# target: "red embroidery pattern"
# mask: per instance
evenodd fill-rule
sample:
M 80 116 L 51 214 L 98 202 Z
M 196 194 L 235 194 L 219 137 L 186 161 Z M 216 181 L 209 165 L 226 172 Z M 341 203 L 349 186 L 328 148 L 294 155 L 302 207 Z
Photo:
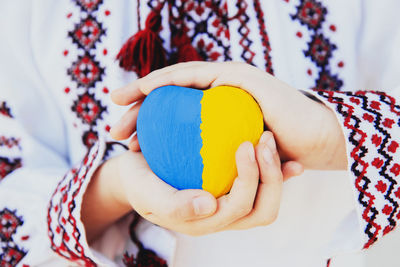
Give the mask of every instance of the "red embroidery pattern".
M 176 36 L 183 30 L 187 35 L 193 45 L 201 57 L 207 61 L 228 61 L 232 60 L 230 40 L 230 34 L 228 22 L 234 20 L 238 20 L 237 28 L 230 30 L 237 31 L 240 36 L 239 44 L 241 49 L 240 57 L 245 62 L 249 64 L 256 65 L 255 58 L 257 55 L 253 48 L 254 40 L 251 38 L 259 38 L 260 45 L 264 46 L 263 57 L 258 59 L 258 63 L 263 62 L 264 66 L 258 66 L 273 74 L 272 63 L 270 55 L 271 49 L 264 19 L 264 15 L 260 1 L 256 0 L 250 6 L 248 1 L 240 0 L 236 2 L 236 16 L 228 17 L 228 2 L 224 0 L 213 0 L 201 1 L 191 0 L 189 1 L 165 1 L 168 2 L 171 36 Z M 256 37 L 251 37 L 251 31 L 248 25 L 253 19 L 259 26 L 259 32 L 252 34 Z M 151 0 L 147 3 L 150 8 L 154 8 L 159 5 L 160 0 Z M 250 8 L 254 8 L 257 18 L 252 18 L 248 14 Z M 171 63 L 174 63 L 174 55 L 176 48 L 172 43 L 171 59 Z
M 47 219 L 48 225 L 48 232 L 51 243 L 51 247 L 55 252 L 64 257 L 79 264 L 86 266 L 96 266 L 95 262 L 89 258 L 88 253 L 82 244 L 81 240 L 81 233 L 79 227 L 84 227 L 81 225 L 79 226 L 76 218 L 80 218 L 80 211 L 75 200 L 81 198 L 89 181 L 90 173 L 94 171 L 100 163 L 102 157 L 98 152 L 105 150 L 100 148 L 99 144 L 92 147 L 79 167 L 71 170 L 66 175 L 58 185 L 51 198 L 49 206 Z
M 218 61 L 223 61 L 232 60 L 229 51 L 230 47 L 229 38 L 229 31 L 227 21 L 227 6 L 224 1 L 218 0 L 197 1 L 193 0 L 181 1 L 168 1 L 170 22 L 169 23 L 171 31 L 171 36 L 175 36 L 183 29 L 201 57 L 205 60 Z M 158 0 L 150 0 L 148 4 L 152 9 L 158 5 Z M 174 53 L 174 47 L 172 53 Z
M 362 212 L 361 216 L 365 226 L 364 230 L 366 235 L 364 248 L 371 246 L 378 238 L 394 229 L 400 217 L 399 205 L 400 201 L 400 189 L 398 179 L 400 172 L 398 142 L 392 138 L 400 136 L 400 106 L 396 104 L 395 99 L 382 92 L 359 91 L 354 93 L 348 92 L 338 92 L 318 90 L 318 94 L 327 99 L 329 104 L 333 106 L 342 117 L 341 119 L 350 144 L 350 170 L 354 177 L 354 184 L 359 194 L 358 199 Z M 387 120 L 393 121 L 393 124 L 386 124 Z
M 127 251 L 124 255 L 123 262 L 126 267 L 168 267 L 167 262 L 163 259 L 159 257 L 158 257 L 156 253 L 150 250 L 143 250 L 138 253 L 137 257 L 133 256 L 135 255 L 130 255 Z
M 0 136 L 0 147 L 5 147 L 10 149 L 14 147 L 16 147 L 20 150 L 21 150 L 20 143 L 20 139 L 18 138 L 2 136 Z
M 95 83 L 101 81 L 102 77 L 104 73 L 104 69 L 100 67 L 99 62 L 95 61 L 93 57 L 88 53 L 83 56 L 79 56 L 77 60 L 73 64 L 69 70 L 68 68 L 68 73 L 73 81 L 77 82 L 78 87 L 91 88 L 95 86 Z
M 9 174 L 15 170 L 22 167 L 22 160 L 19 153 L 22 149 L 20 145 L 20 138 L 11 137 L 0 135 L 0 182 Z M 5 119 L 13 118 L 10 108 L 5 101 L 0 101 L 0 116 L 5 116 Z M 15 150 L 15 149 L 19 151 L 15 153 L 9 150 Z M 12 154 L 14 156 L 9 156 Z
M 67 69 L 67 73 L 70 77 L 72 81 L 76 83 L 77 91 L 77 95 L 72 104 L 71 109 L 81 121 L 85 129 L 83 133 L 82 143 L 88 147 L 94 144 L 98 138 L 98 133 L 96 127 L 98 121 L 103 119 L 102 114 L 108 110 L 95 95 L 94 91 L 96 84 L 102 81 L 105 74 L 105 69 L 96 58 L 96 45 L 100 43 L 102 36 L 106 35 L 106 30 L 96 17 L 97 11 L 103 2 L 102 0 L 77 0 L 73 1 L 80 7 L 80 20 L 68 34 L 72 41 L 76 46 L 79 52 L 76 59 L 72 62 L 71 66 Z M 69 86 L 64 89 L 66 95 L 70 93 L 73 86 Z M 69 53 L 67 49 L 62 53 L 67 57 Z M 103 49 L 103 56 L 107 55 L 106 49 Z M 108 10 L 108 15 L 111 13 Z M 67 16 L 68 19 L 72 16 Z
M 17 231 L 17 228 L 23 225 L 23 218 L 16 215 L 16 210 L 12 211 L 7 208 L 0 211 L 0 266 L 8 267 L 12 267 L 16 266 L 22 259 L 26 255 L 27 251 L 26 251 L 15 244 L 13 237 Z
M 269 38 L 266 30 L 266 26 L 264 20 L 264 13 L 262 10 L 261 4 L 260 0 L 254 0 L 254 6 L 257 17 L 257 19 L 259 23 L 259 32 L 262 39 L 262 44 L 264 48 L 264 52 L 265 56 L 264 55 L 265 63 L 265 70 L 269 73 L 273 75 L 272 61 L 270 55 L 271 51 L 271 47 L 269 42 Z
M 78 44 L 82 49 L 89 50 L 95 47 L 96 43 L 98 42 L 100 38 L 105 32 L 102 28 L 102 24 L 96 21 L 96 19 L 90 14 L 88 14 L 87 18 L 81 21 L 69 35 L 74 41 L 74 43 Z
M 0 157 L 0 181 L 4 178 L 9 174 L 15 170 L 21 167 L 22 167 L 22 159 L 20 158 L 15 158 L 15 159 L 4 157 Z
M 308 49 L 304 51 L 304 55 L 309 58 L 316 66 L 319 72 L 315 82 L 314 88 L 326 90 L 339 90 L 343 85 L 343 81 L 338 76 L 331 73 L 330 66 L 330 61 L 334 50 L 337 49 L 336 45 L 331 42 L 324 34 L 322 28 L 323 24 L 326 20 L 326 16 L 329 11 L 323 5 L 322 3 L 316 0 L 300 0 L 300 4 L 296 7 L 297 11 L 291 18 L 307 28 L 310 32 L 312 37 L 310 42 L 307 44 Z M 301 38 L 303 33 L 297 31 L 296 35 Z M 336 32 L 336 26 L 331 25 L 331 30 Z M 307 70 L 308 74 L 311 75 L 311 70 Z M 345 63 L 341 62 L 341 67 L 343 67 Z
M 96 11 L 103 2 L 103 0 L 75 0 L 76 4 L 80 6 L 82 10 L 89 12 L 91 12 Z
M 231 32 L 239 33 L 239 46 L 235 49 L 240 49 L 240 59 L 249 64 L 254 65 L 272 74 L 273 72 L 271 54 L 271 48 L 266 28 L 265 17 L 262 7 L 262 1 L 256 0 L 251 1 L 237 0 L 235 6 L 236 10 L 232 10 L 234 15 L 228 20 L 236 20 L 237 23 L 231 23 L 230 28 Z M 249 24 L 258 25 L 258 32 L 252 31 Z M 257 44 L 264 48 L 262 52 L 260 53 L 254 48 Z M 248 15 L 253 12 L 256 15 Z
M 237 19 L 239 20 L 240 24 L 238 31 L 241 36 L 241 41 L 240 39 L 239 43 L 243 50 L 241 56 L 241 57 L 245 62 L 249 64 L 253 64 L 253 59 L 255 55 L 255 51 L 252 51 L 251 46 L 253 42 L 249 37 L 250 32 L 250 28 L 247 25 L 250 19 L 248 15 L 246 13 L 248 6 L 247 2 L 242 0 L 238 0 L 236 4 L 238 11 Z
M 9 107 L 8 107 L 6 102 L 4 101 L 0 101 L 0 114 L 7 117 L 13 118 L 12 114 L 11 116 L 11 111 Z
M 84 93 L 83 95 L 79 96 L 72 107 L 72 110 L 76 112 L 79 118 L 84 122 L 90 125 L 96 125 L 96 121 L 101 118 L 102 114 L 105 110 L 106 108 L 102 106 L 101 102 L 97 100 L 96 100 L 94 95 L 89 93 Z

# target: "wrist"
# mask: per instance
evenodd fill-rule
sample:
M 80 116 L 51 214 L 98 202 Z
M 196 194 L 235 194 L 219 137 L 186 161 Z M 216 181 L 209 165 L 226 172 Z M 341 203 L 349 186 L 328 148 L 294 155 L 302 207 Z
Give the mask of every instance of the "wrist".
M 321 155 L 323 155 L 323 166 L 320 166 L 324 169 L 331 170 L 346 170 L 347 166 L 346 141 L 345 137 L 342 130 L 340 123 L 337 118 L 334 112 L 330 108 L 326 106 L 322 103 L 318 103 L 323 111 L 325 123 L 324 132 L 323 137 L 324 135 L 324 140 L 322 140 L 322 151 Z
M 100 181 L 103 185 L 102 187 L 106 196 L 116 209 L 127 212 L 131 210 L 132 208 L 126 196 L 126 192 L 121 181 L 120 172 L 120 164 L 121 158 L 123 154 L 116 157 L 111 158 L 105 162 L 99 168 L 96 173 Z
M 116 194 L 121 188 L 119 181 L 117 165 L 118 158 L 112 158 L 103 163 L 96 171 L 93 176 L 84 195 L 82 204 L 81 217 L 82 221 L 85 225 L 86 235 L 89 242 L 94 240 L 110 225 L 132 210 L 131 206 L 123 201 L 124 198 Z

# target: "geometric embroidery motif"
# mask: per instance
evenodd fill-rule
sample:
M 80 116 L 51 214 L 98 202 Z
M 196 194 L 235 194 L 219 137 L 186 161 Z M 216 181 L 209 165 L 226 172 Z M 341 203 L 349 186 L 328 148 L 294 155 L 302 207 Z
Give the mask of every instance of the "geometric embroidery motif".
M 11 114 L 10 108 L 8 107 L 6 102 L 4 101 L 0 101 L 0 114 L 5 116 L 8 117 L 12 118 L 13 116 Z
M 87 52 L 84 56 L 79 56 L 77 61 L 73 63 L 73 65 L 68 69 L 68 73 L 73 80 L 77 82 L 79 87 L 83 87 L 87 88 L 94 87 L 96 82 L 101 81 L 101 77 L 104 73 L 104 69 L 99 66 L 99 62 L 95 61 Z
M 76 82 L 78 88 L 84 89 L 83 94 L 81 90 L 75 95 L 71 109 L 82 122 L 90 127 L 87 129 L 82 129 L 82 141 L 85 146 L 90 146 L 98 138 L 94 136 L 98 134 L 94 127 L 97 126 L 97 120 L 102 119 L 102 113 L 107 110 L 102 104 L 99 98 L 96 99 L 96 91 L 88 91 L 95 88 L 97 83 L 102 81 L 105 74 L 105 69 L 96 58 L 100 54 L 96 52 L 96 45 L 101 41 L 101 37 L 106 34 L 106 30 L 96 17 L 100 6 L 104 0 L 74 0 L 74 3 L 80 7 L 79 15 L 80 21 L 72 27 L 74 28 L 68 32 L 68 35 L 79 52 L 76 60 L 70 63 L 70 67 L 67 70 L 67 74 L 70 76 L 71 80 Z M 103 48 L 103 55 L 107 55 L 107 49 Z M 67 93 L 71 92 L 68 85 L 65 92 Z M 107 11 L 104 15 L 108 16 L 111 12 Z M 67 49 L 65 55 L 66 56 L 69 54 Z
M 299 20 L 301 24 L 305 25 L 310 29 L 317 30 L 321 25 L 324 20 L 327 13 L 327 12 L 326 8 L 322 6 L 322 4 L 317 2 L 313 0 L 304 0 L 306 1 L 302 1 L 300 5 L 297 9 L 297 13 L 295 15 L 291 15 L 293 19 L 297 19 Z
M 74 30 L 70 32 L 69 31 L 69 36 L 72 37 L 73 41 L 79 45 L 81 47 L 88 50 L 94 47 L 96 43 L 104 32 L 105 32 L 102 28 L 102 27 L 101 23 L 97 22 L 94 17 L 93 17 L 89 14 L 87 18 L 76 25 Z
M 238 18 L 240 25 L 238 32 L 241 36 L 241 38 L 239 42 L 240 46 L 242 46 L 243 50 L 241 55 L 242 59 L 244 59 L 246 63 L 250 64 L 254 64 L 253 61 L 254 55 L 255 57 L 255 52 L 250 49 L 251 46 L 253 42 L 249 37 L 250 33 L 250 28 L 248 24 L 248 23 L 250 19 L 246 12 L 248 5 L 245 1 L 241 0 L 237 2 L 238 12 Z
M 387 120 L 400 122 L 400 107 L 394 98 L 382 92 L 365 91 L 351 92 L 340 92 L 317 90 L 318 94 L 328 100 L 337 111 L 344 126 L 344 130 L 348 138 L 349 158 L 350 170 L 353 175 L 355 188 L 358 192 L 358 200 L 361 207 L 362 222 L 365 227 L 366 238 L 364 248 L 368 248 L 382 236 L 393 230 L 397 224 L 396 219 L 400 219 L 399 203 L 400 189 L 396 176 L 400 175 L 399 155 L 393 155 L 397 150 L 398 144 L 393 138 L 391 134 L 399 130 L 398 124 L 388 127 Z
M 328 71 L 324 70 L 323 70 L 319 73 L 319 77 L 317 81 L 316 82 L 316 88 L 326 90 L 333 90 L 335 91 L 339 90 L 343 83 L 339 78 L 335 75 L 330 74 Z
M 3 249 L 3 253 L 0 254 L 0 266 L 5 267 L 15 267 L 22 259 L 26 254 L 27 252 L 15 245 L 11 244 L 11 245 L 6 247 Z
M 97 119 L 101 119 L 102 115 L 102 113 L 107 109 L 101 105 L 101 102 L 95 99 L 93 94 L 87 92 L 82 95 L 78 96 L 78 98 L 74 103 L 72 107 L 72 109 L 83 122 L 88 124 L 91 125 L 96 125 L 96 121 Z
M 79 207 L 76 201 L 82 197 L 85 188 L 90 179 L 88 173 L 96 169 L 100 163 L 102 156 L 98 154 L 103 150 L 100 143 L 89 148 L 87 153 L 79 165 L 69 171 L 59 183 L 52 195 L 50 200 L 47 212 L 47 221 L 48 235 L 50 242 L 51 249 L 59 255 L 71 261 L 75 262 L 74 266 L 97 266 L 95 262 L 89 257 L 84 244 L 80 226 L 83 226 L 78 218 L 80 211 L 78 211 Z
M 22 162 L 21 158 L 9 159 L 11 158 L 0 157 L 0 181 L 9 174 L 22 166 Z
M 90 12 L 92 12 L 98 9 L 99 5 L 104 1 L 102 0 L 76 0 L 76 3 L 81 7 L 83 11 Z
M 16 266 L 20 262 L 27 252 L 16 245 L 13 240 L 13 236 L 16 232 L 19 226 L 23 225 L 23 218 L 16 215 L 16 211 L 12 211 L 7 208 L 0 211 L 0 266 L 8 267 L 12 267 Z
M 86 131 L 83 135 L 82 140 L 86 147 L 90 147 L 94 145 L 97 142 L 98 138 L 98 133 L 92 130 L 88 130 L 90 131 Z
M 15 233 L 18 227 L 22 225 L 23 223 L 22 219 L 20 217 L 16 216 L 15 211 L 12 211 L 6 208 L 0 211 L 0 240 L 4 242 L 12 241 L 12 237 Z
M 240 49 L 239 55 L 242 61 L 252 65 L 256 64 L 255 60 L 254 41 L 251 36 L 251 27 L 249 24 L 258 24 L 258 30 L 256 35 L 264 49 L 259 54 L 261 58 L 256 61 L 259 63 L 264 62 L 264 66 L 266 71 L 272 74 L 273 72 L 270 54 L 271 50 L 265 24 L 263 11 L 261 7 L 261 1 L 255 0 L 251 7 L 250 1 L 240 0 L 235 2 L 236 7 L 235 14 L 230 16 L 228 12 L 228 1 L 224 0 L 213 0 L 203 1 L 193 0 L 181 1 L 164 1 L 168 4 L 169 18 L 169 24 L 171 32 L 171 49 L 172 63 L 180 60 L 173 57 L 177 49 L 174 45 L 175 36 L 178 36 L 183 31 L 190 40 L 193 46 L 204 61 L 232 61 L 229 22 L 234 20 L 237 22 L 235 28 L 239 36 L 238 44 Z M 148 5 L 151 8 L 155 8 L 162 1 L 158 0 L 149 0 Z M 250 12 L 254 12 L 256 16 L 250 16 Z
M 304 51 L 304 55 L 310 59 L 316 66 L 318 70 L 318 76 L 315 80 L 315 85 L 311 87 L 318 89 L 338 91 L 343 85 L 343 81 L 336 75 L 331 74 L 330 67 L 330 62 L 333 52 L 337 48 L 323 33 L 322 26 L 325 21 L 325 18 L 328 12 L 326 8 L 318 0 L 300 0 L 300 4 L 296 8 L 297 10 L 295 14 L 291 15 L 291 19 L 299 21 L 301 25 L 305 25 L 309 31 L 311 36 L 311 41 L 307 45 L 308 48 Z M 330 29 L 336 30 L 336 26 L 331 25 Z M 308 72 L 310 76 L 312 71 L 308 70 Z M 300 33 L 299 37 L 303 36 Z
M 229 31 L 227 21 L 227 8 L 226 4 L 222 4 L 222 0 L 200 1 L 189 0 L 187 1 L 169 1 L 169 25 L 171 30 L 172 42 L 174 42 L 174 37 L 178 35 L 183 31 L 187 36 L 203 60 L 208 61 L 222 61 L 231 60 L 231 56 L 229 54 L 230 45 L 229 40 Z M 150 8 L 158 5 L 159 0 L 150 0 L 148 4 Z M 172 49 L 176 49 L 174 46 Z
M 0 136 L 0 147 L 4 146 L 10 149 L 14 147 L 18 147 L 20 151 L 21 150 L 20 141 L 20 139 L 14 137 L 10 137 L 10 138 L 4 136 Z
M 332 51 L 337 48 L 336 47 L 335 45 L 330 43 L 328 39 L 324 38 L 325 37 L 321 34 L 315 34 L 312 38 L 311 42 L 307 45 L 309 45 L 309 49 L 308 50 L 304 52 L 306 56 L 308 56 L 318 65 L 316 66 L 322 67 L 326 65 L 332 55 Z
M 259 32 L 262 38 L 262 44 L 264 48 L 264 58 L 266 63 L 265 64 L 265 70 L 269 73 L 273 75 L 272 60 L 270 55 L 271 51 L 271 47 L 269 42 L 269 38 L 267 32 L 265 23 L 264 18 L 264 13 L 261 7 L 261 1 L 259 0 L 254 0 L 254 8 L 256 13 L 259 26 Z

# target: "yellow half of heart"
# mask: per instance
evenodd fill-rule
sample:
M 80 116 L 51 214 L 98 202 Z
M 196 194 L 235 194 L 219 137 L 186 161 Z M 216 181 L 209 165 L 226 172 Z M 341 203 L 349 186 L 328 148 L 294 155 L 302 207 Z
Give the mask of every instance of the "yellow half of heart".
M 229 192 L 234 180 L 237 176 L 237 172 L 235 158 L 235 153 L 241 143 L 248 141 L 256 145 L 263 131 L 263 115 L 259 106 L 252 96 L 243 90 L 229 86 L 220 86 L 203 91 L 204 95 L 201 101 L 201 136 L 203 143 L 200 153 L 202 157 L 204 166 L 202 177 L 203 183 L 202 188 L 217 197 L 221 196 Z

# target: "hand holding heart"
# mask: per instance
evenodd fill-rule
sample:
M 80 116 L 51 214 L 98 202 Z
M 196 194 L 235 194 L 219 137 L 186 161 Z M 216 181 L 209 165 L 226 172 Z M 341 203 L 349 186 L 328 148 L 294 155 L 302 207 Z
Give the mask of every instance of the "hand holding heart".
M 139 151 L 138 138 L 134 135 L 131 139 L 130 150 L 119 156 L 106 161 L 95 174 L 85 194 L 82 211 L 82 218 L 87 228 L 87 237 L 95 237 L 114 221 L 133 209 L 146 219 L 163 227 L 191 235 L 200 235 L 230 229 L 244 229 L 272 223 L 276 219 L 279 209 L 283 180 L 302 173 L 302 164 L 307 168 L 322 169 L 344 169 L 346 164 L 344 137 L 333 112 L 323 105 L 312 100 L 270 75 L 252 66 L 241 63 L 221 63 L 191 62 L 178 64 L 155 71 L 112 93 L 112 98 L 115 103 L 122 105 L 129 105 L 136 102 L 111 130 L 112 137 L 119 140 L 129 138 L 136 130 L 139 109 L 146 95 L 156 88 L 166 85 L 174 85 L 204 89 L 221 85 L 228 85 L 241 88 L 251 94 L 257 101 L 261 108 L 266 125 L 270 131 L 264 132 L 255 149 L 250 142 L 242 143 L 236 153 L 235 158 L 238 174 L 229 193 L 217 199 L 208 192 L 196 189 L 178 190 L 165 183 L 154 174 Z M 100 207 L 107 216 L 95 216 L 91 212 L 93 206 Z
M 238 87 L 250 93 L 258 102 L 264 115 L 265 123 L 272 132 L 265 132 L 255 148 L 248 142 L 243 143 L 236 152 L 236 161 L 238 176 L 234 181 L 232 188 L 228 194 L 216 199 L 208 192 L 201 190 L 178 190 L 165 183 L 152 172 L 139 151 L 138 137 L 131 138 L 130 150 L 116 158 L 106 161 L 95 176 L 89 187 L 82 215 L 86 225 L 98 224 L 89 234 L 95 236 L 111 222 L 133 208 L 143 217 L 163 227 L 188 234 L 198 235 L 231 229 L 244 229 L 272 223 L 278 215 L 283 180 L 302 173 L 302 164 L 309 168 L 337 169 L 345 167 L 344 143 L 339 126 L 330 110 L 321 104 L 313 101 L 289 86 L 255 67 L 241 63 L 220 63 L 192 62 L 179 64 L 158 70 L 112 93 L 112 98 L 115 103 L 122 105 L 129 105 L 136 102 L 111 131 L 113 137 L 120 140 L 129 138 L 136 130 L 139 109 L 146 95 L 156 88 L 166 85 L 184 86 L 204 89 L 221 85 L 228 85 Z M 103 217 L 93 217 L 85 211 L 85 206 L 98 205 L 101 200 L 106 208 L 111 205 L 114 216 L 105 221 Z M 102 194 L 90 192 L 107 192 Z
M 302 166 L 294 162 L 288 162 L 281 166 L 281 164 L 272 133 L 267 131 L 263 133 L 258 143 L 254 148 L 251 142 L 243 142 L 236 151 L 235 158 L 238 174 L 229 193 L 216 199 L 212 194 L 204 190 L 194 189 L 178 190 L 167 184 L 157 177 L 149 167 L 142 153 L 129 151 L 108 160 L 97 170 L 86 191 L 82 209 L 82 219 L 86 227 L 86 235 L 89 240 L 93 240 L 111 224 L 133 209 L 144 218 L 156 224 L 171 230 L 191 235 L 202 235 L 225 230 L 236 230 L 268 225 L 275 221 L 279 211 L 283 180 L 302 173 Z M 97 209 L 101 209 L 101 213 L 92 212 Z
M 305 168 L 316 169 L 346 169 L 345 142 L 339 125 L 333 112 L 322 104 L 314 101 L 305 96 L 297 90 L 284 83 L 272 76 L 248 64 L 228 62 L 220 63 L 198 62 L 190 62 L 173 65 L 156 71 L 120 89 L 113 91 L 112 98 L 115 103 L 122 105 L 127 105 L 137 102 L 123 117 L 118 124 L 112 128 L 111 133 L 114 138 L 120 140 L 130 137 L 136 131 L 136 120 L 142 99 L 153 90 L 164 85 L 173 85 L 197 88 L 208 88 L 223 85 L 235 86 L 247 91 L 256 99 L 262 110 L 267 128 L 274 134 L 277 144 L 280 158 L 284 161 L 296 161 L 302 164 Z M 135 135 L 130 142 L 130 148 L 135 151 L 140 149 Z

